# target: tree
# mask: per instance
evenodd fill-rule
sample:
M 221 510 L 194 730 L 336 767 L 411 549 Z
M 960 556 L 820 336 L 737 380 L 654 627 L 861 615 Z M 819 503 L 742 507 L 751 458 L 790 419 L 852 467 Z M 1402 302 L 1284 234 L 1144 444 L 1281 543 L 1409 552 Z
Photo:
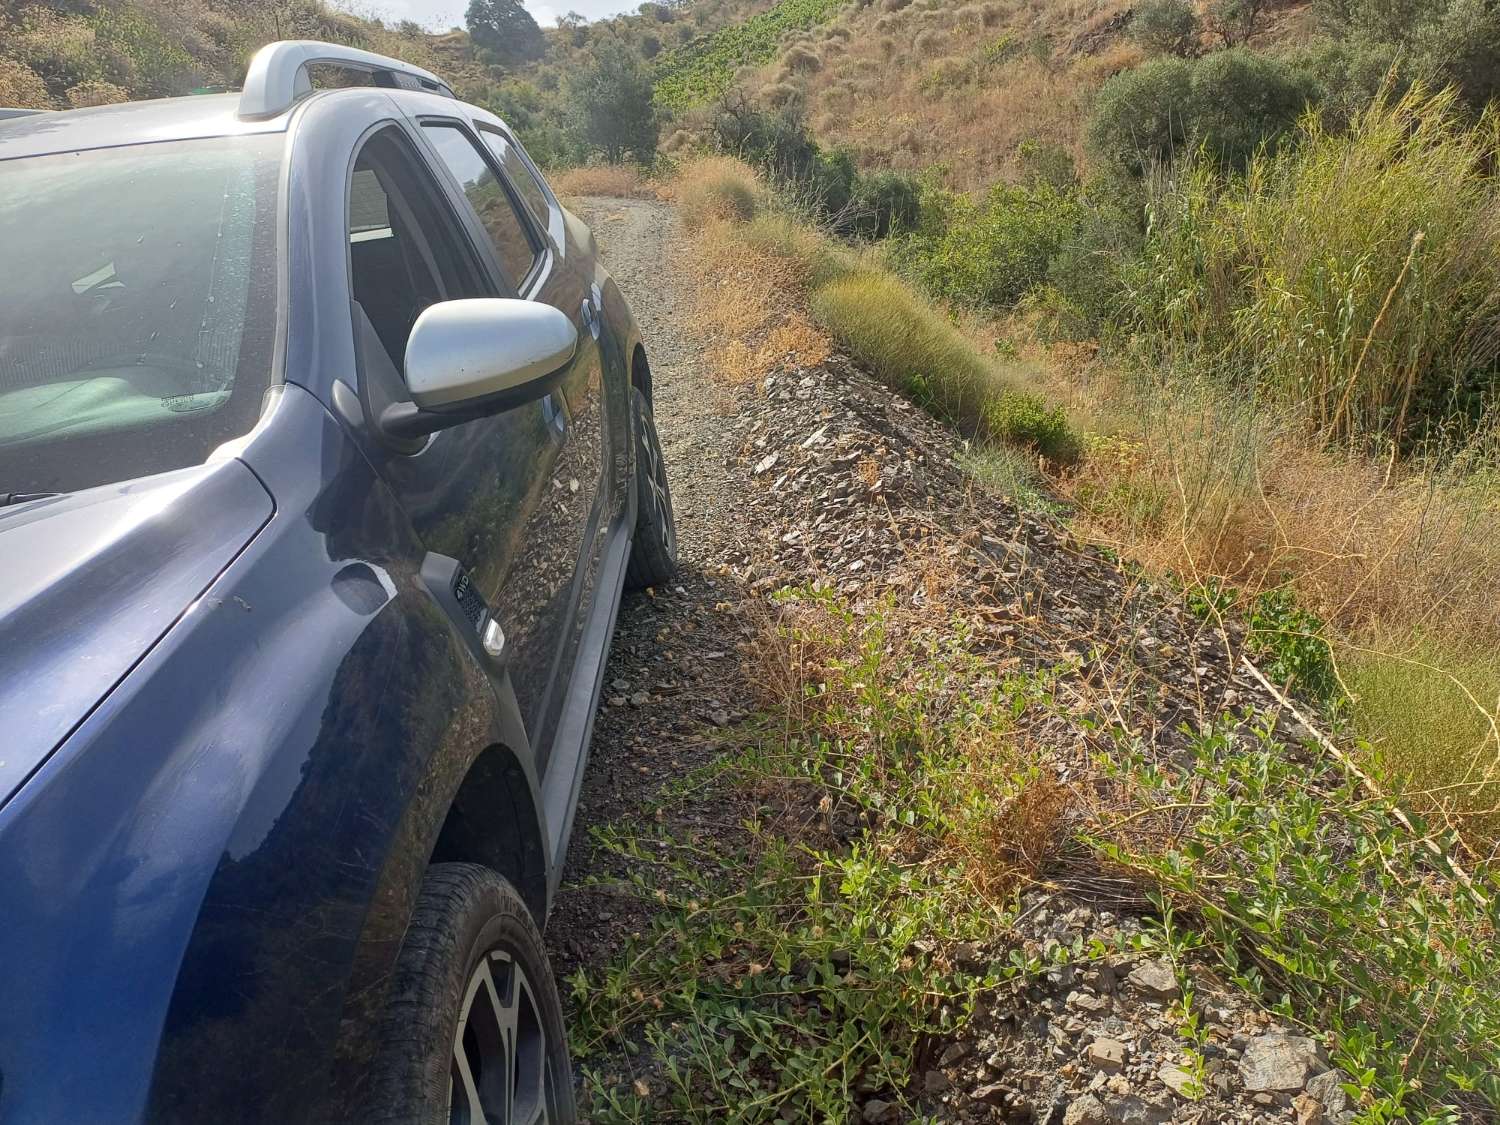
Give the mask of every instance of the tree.
M 627 154 L 643 164 L 654 160 L 659 132 L 653 101 L 653 85 L 650 73 L 638 57 L 619 41 L 611 39 L 601 42 L 593 52 L 591 60 L 568 80 L 568 97 L 578 131 L 589 150 L 601 153 L 610 164 L 622 163 Z
M 518 0 L 470 0 L 466 15 L 468 30 L 474 44 L 504 63 L 516 63 L 540 58 L 545 52 L 546 42 L 539 26 Z
M 1153 54 L 1190 55 L 1197 44 L 1199 24 L 1198 16 L 1188 0 L 1146 0 L 1138 8 L 1130 26 L 1131 35 Z
M 1226 48 L 1246 43 L 1256 30 L 1266 0 L 1212 0 L 1207 10 L 1206 21 L 1210 31 L 1219 37 Z

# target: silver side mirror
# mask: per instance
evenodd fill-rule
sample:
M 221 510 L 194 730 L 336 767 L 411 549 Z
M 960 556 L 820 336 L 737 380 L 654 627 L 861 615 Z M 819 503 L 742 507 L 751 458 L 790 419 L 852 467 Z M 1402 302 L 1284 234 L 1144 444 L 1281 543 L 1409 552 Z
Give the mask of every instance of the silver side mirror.
M 391 404 L 380 414 L 379 425 L 395 438 L 415 438 L 533 401 L 555 390 L 577 349 L 577 331 L 569 317 L 550 305 L 514 299 L 478 298 L 435 303 L 420 314 L 410 332 L 405 353 L 405 375 L 410 401 Z

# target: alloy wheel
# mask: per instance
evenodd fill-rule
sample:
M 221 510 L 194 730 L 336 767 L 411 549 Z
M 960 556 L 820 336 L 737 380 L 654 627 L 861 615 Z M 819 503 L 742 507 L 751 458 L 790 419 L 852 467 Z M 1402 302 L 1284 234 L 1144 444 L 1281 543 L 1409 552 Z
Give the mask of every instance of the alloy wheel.
M 492 950 L 482 958 L 467 983 L 454 1039 L 449 1086 L 449 1125 L 546 1125 L 558 1121 L 556 1081 L 551 1062 L 553 1055 L 533 989 L 522 967 L 504 950 Z

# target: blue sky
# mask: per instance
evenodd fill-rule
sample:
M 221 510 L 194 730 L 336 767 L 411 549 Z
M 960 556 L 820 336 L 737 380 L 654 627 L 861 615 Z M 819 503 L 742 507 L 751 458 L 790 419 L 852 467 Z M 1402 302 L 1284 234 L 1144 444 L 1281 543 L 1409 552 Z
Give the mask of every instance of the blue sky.
M 339 5 L 361 14 L 373 14 L 389 20 L 411 19 L 431 29 L 442 30 L 455 26 L 462 26 L 468 0 L 342 0 Z M 523 0 L 527 8 L 542 26 L 551 26 L 559 15 L 571 10 L 577 11 L 592 20 L 637 8 L 639 1 L 632 3 L 627 0 Z

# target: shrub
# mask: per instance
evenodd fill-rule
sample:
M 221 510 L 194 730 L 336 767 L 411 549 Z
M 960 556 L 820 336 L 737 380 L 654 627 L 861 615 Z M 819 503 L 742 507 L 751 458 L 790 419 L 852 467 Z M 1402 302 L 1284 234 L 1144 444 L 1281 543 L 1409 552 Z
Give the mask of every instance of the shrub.
M 863 269 L 844 272 L 812 291 L 811 306 L 815 317 L 860 364 L 882 381 L 916 401 L 923 408 L 975 437 L 1032 448 L 1059 461 L 1076 456 L 1079 445 L 1061 409 L 1048 409 L 1039 397 L 1026 391 L 1011 374 L 978 352 L 963 334 L 887 272 Z
M 806 44 L 795 44 L 784 55 L 782 61 L 787 70 L 794 74 L 808 74 L 813 73 L 821 69 L 822 61 L 816 51 Z
M 617 40 L 606 40 L 591 53 L 590 61 L 570 77 L 567 93 L 577 130 L 589 150 L 602 154 L 609 163 L 620 163 L 627 155 L 646 165 L 654 159 L 659 135 L 659 124 L 653 108 L 651 77 L 639 58 Z
M 1320 92 L 1317 109 L 1324 126 L 1329 132 L 1340 133 L 1348 131 L 1384 88 L 1389 95 L 1400 97 L 1410 87 L 1412 80 L 1410 58 L 1395 46 L 1362 39 L 1323 39 L 1313 41 L 1288 54 L 1285 61 L 1317 83 Z
M 1003 392 L 986 402 L 983 413 L 985 430 L 991 438 L 1009 445 L 1030 448 L 1059 463 L 1071 462 L 1077 458 L 1081 448 L 1079 440 L 1070 425 L 1065 412 L 1060 406 L 1049 407 L 1039 396 L 1023 392 Z
M 1210 30 L 1219 37 L 1226 48 L 1245 44 L 1254 33 L 1266 0 L 1210 0 L 1206 14 L 1206 21 Z
M 1417 87 L 1396 102 L 1377 101 L 1347 136 L 1328 133 L 1315 118 L 1305 120 L 1297 145 L 1253 157 L 1242 181 L 1199 161 L 1151 204 L 1152 232 L 1141 264 L 1130 274 L 1131 296 L 1141 327 L 1171 348 L 1187 348 L 1261 395 L 1300 411 L 1311 428 L 1342 438 L 1381 438 L 1405 446 L 1450 442 L 1476 426 L 1500 385 L 1500 262 L 1492 250 L 1500 231 L 1494 174 L 1500 140 L 1489 126 L 1463 127 L 1452 91 L 1430 96 Z
M 1500 10 L 1484 0 L 1452 0 L 1440 19 L 1429 29 L 1422 30 L 1417 36 L 1418 56 L 1434 84 L 1454 86 L 1470 109 L 1481 111 L 1500 94 Z
M 753 218 L 757 210 L 757 187 L 753 170 L 739 160 L 719 156 L 699 158 L 684 168 L 679 177 L 679 210 L 684 223 L 691 229 L 700 226 L 711 218 L 726 218 L 743 221 Z
M 1008 308 L 1045 280 L 1050 260 L 1078 228 L 1083 210 L 1077 199 L 1044 184 L 1030 189 L 1001 184 L 994 187 L 981 203 L 962 195 L 932 190 L 926 198 L 921 229 L 902 244 L 896 257 L 922 285 L 937 296 L 963 304 Z
M 1102 158 L 1138 176 L 1202 146 L 1214 157 L 1239 168 L 1262 143 L 1274 145 L 1320 92 L 1310 77 L 1285 62 L 1238 48 L 1219 52 L 1192 63 L 1176 58 L 1157 59 L 1109 80 L 1100 90 L 1087 132 L 1089 145 Z
M 80 84 L 69 89 L 66 94 L 69 106 L 79 108 L 120 103 L 128 99 L 128 92 L 116 84 L 102 81 L 94 81 Z
M 1087 142 L 1095 155 L 1138 176 L 1156 166 L 1171 163 L 1179 153 L 1187 152 L 1192 65 L 1179 58 L 1165 58 L 1151 61 L 1112 78 L 1100 88 L 1086 132 Z
M 49 108 L 52 102 L 42 78 L 23 63 L 0 57 L 0 104 L 21 108 Z
M 857 176 L 849 206 L 850 216 L 849 232 L 865 238 L 880 239 L 914 229 L 919 221 L 921 204 L 920 187 L 915 178 L 907 174 L 889 171 Z
M 1274 147 L 1280 137 L 1292 128 L 1305 108 L 1317 99 L 1317 89 L 1309 77 L 1280 60 L 1241 49 L 1232 49 L 1213 53 L 1193 65 L 1190 100 L 1191 139 L 1205 147 L 1211 155 L 1235 167 L 1242 167 L 1263 142 Z
M 1188 0 L 1146 0 L 1137 9 L 1130 25 L 1130 34 L 1148 51 L 1155 54 L 1189 55 L 1197 45 L 1199 26 L 1197 13 Z

